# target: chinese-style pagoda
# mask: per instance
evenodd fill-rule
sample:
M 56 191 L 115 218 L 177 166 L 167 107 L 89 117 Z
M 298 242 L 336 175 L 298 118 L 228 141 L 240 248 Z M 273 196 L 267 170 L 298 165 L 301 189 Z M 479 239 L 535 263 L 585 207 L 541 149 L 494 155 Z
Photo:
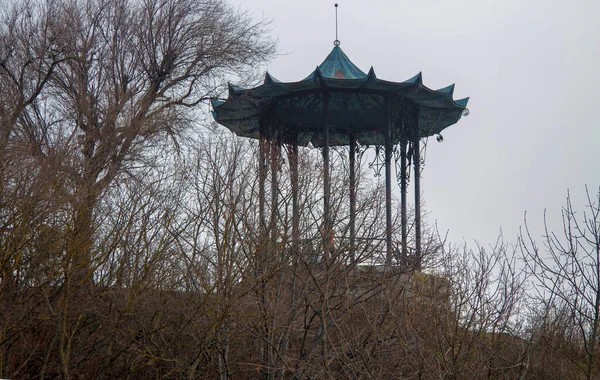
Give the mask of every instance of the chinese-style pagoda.
M 264 202 L 267 171 L 267 155 L 272 158 L 272 168 L 280 153 L 280 146 L 287 143 L 293 147 L 289 155 L 293 196 L 292 239 L 297 246 L 299 237 L 298 174 L 298 146 L 311 146 L 322 149 L 323 161 L 323 224 L 324 234 L 330 231 L 330 146 L 348 146 L 350 167 L 350 256 L 354 258 L 355 237 L 356 201 L 355 159 L 358 146 L 375 146 L 384 156 L 386 195 L 386 266 L 391 266 L 394 249 L 392 245 L 392 160 L 396 160 L 401 172 L 397 175 L 401 193 L 402 255 L 407 258 L 407 188 L 409 164 L 412 160 L 415 200 L 415 244 L 413 256 L 416 270 L 421 269 L 420 181 L 421 159 L 421 140 L 436 135 L 468 114 L 468 98 L 453 100 L 454 84 L 435 91 L 423 85 L 421 73 L 403 82 L 395 82 L 378 79 L 372 67 L 367 74 L 353 64 L 340 47 L 336 38 L 334 48 L 321 64 L 303 80 L 295 82 L 280 82 L 267 72 L 263 84 L 254 88 L 246 89 L 230 85 L 227 101 L 213 100 L 214 116 L 217 122 L 240 136 L 260 140 L 260 221 L 264 220 Z M 324 235 L 324 255 L 328 252 L 329 239 Z M 271 186 L 276 185 L 276 170 L 272 170 Z

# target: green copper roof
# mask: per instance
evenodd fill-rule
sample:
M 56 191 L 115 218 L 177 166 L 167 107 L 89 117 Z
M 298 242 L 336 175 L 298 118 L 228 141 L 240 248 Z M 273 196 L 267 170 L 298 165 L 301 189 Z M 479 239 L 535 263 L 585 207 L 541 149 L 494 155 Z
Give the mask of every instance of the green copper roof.
M 335 46 L 328 56 L 326 58 L 318 67 L 323 77 L 333 79 L 363 79 L 367 77 L 367 75 L 351 62 L 349 59 L 339 46 Z
M 423 85 L 421 73 L 403 82 L 391 82 L 378 79 L 373 69 L 366 74 L 351 62 L 340 47 L 336 46 L 318 68 L 303 80 L 296 82 L 280 82 L 267 73 L 263 84 L 250 90 L 229 85 L 229 98 L 225 101 L 213 100 L 215 120 L 240 136 L 258 138 L 260 129 L 271 123 L 283 137 L 300 145 L 311 143 L 315 146 L 323 146 L 323 105 L 324 93 L 328 96 L 330 145 L 348 145 L 350 134 L 354 134 L 359 143 L 366 145 L 379 145 L 384 143 L 385 119 L 385 105 L 386 99 L 392 103 L 390 117 L 393 124 L 393 141 L 397 142 L 417 130 L 420 137 L 435 135 L 459 120 L 469 98 L 453 100 L 454 85 L 437 90 L 433 90 Z M 270 122 L 264 121 L 268 109 Z

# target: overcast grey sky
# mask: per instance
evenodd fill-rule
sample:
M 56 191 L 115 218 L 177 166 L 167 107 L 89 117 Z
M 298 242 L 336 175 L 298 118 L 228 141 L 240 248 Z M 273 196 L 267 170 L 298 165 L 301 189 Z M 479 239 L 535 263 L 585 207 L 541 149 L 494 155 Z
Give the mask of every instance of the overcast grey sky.
M 449 230 L 452 241 L 477 240 L 486 245 L 493 242 L 501 227 L 507 240 L 513 242 L 527 210 L 529 222 L 539 227 L 546 207 L 554 227 L 568 189 L 572 191 L 577 206 L 582 204 L 586 184 L 596 192 L 600 183 L 600 21 L 600 1 L 508 0 L 498 1 L 470 0 L 369 1 L 339 0 L 339 36 L 342 48 L 352 61 L 365 72 L 373 65 L 378 78 L 402 82 L 421 71 L 425 85 L 434 90 L 456 82 L 455 98 L 470 97 L 470 115 L 444 131 L 444 142 L 429 141 L 422 185 L 426 207 L 442 230 Z M 269 65 L 267 70 L 279 80 L 294 81 L 303 79 L 323 60 L 332 48 L 335 37 L 334 1 L 238 0 L 242 7 L 258 17 L 273 18 L 272 35 L 279 40 L 280 56 Z

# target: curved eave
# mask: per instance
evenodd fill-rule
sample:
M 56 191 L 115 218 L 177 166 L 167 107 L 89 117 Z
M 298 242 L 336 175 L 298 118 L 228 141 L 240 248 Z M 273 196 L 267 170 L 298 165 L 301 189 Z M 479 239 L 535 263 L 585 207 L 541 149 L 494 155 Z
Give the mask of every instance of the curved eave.
M 420 107 L 452 109 L 451 108 L 463 110 L 466 106 L 466 101 L 457 102 L 453 98 L 454 85 L 437 90 L 433 90 L 422 84 L 422 77 L 421 73 L 403 82 L 394 82 L 378 79 L 372 69 L 367 77 L 360 79 L 335 79 L 324 77 L 318 68 L 304 80 L 296 82 L 279 82 L 267 73 L 263 85 L 250 89 L 245 89 L 231 85 L 229 87 L 229 100 L 244 97 L 258 100 L 265 99 L 276 101 L 280 99 L 311 94 L 316 94 L 324 91 L 337 92 L 347 92 L 371 94 L 377 94 L 383 96 L 395 96 L 403 98 Z
M 322 104 L 318 94 L 325 92 L 341 94 L 348 93 L 348 99 L 362 98 L 360 105 L 367 101 L 370 108 L 361 118 L 352 119 L 353 115 L 363 112 L 361 107 L 342 111 L 338 108 L 336 112 L 342 119 L 332 123 L 330 141 L 332 146 L 348 144 L 348 127 L 354 133 L 361 144 L 375 145 L 383 143 L 383 136 L 379 131 L 383 122 L 382 115 L 372 113 L 374 108 L 382 110 L 384 97 L 396 97 L 412 103 L 418 110 L 418 121 L 419 135 L 423 137 L 437 134 L 460 120 L 463 111 L 467 105 L 469 98 L 453 100 L 454 85 L 434 90 L 423 85 L 421 72 L 404 82 L 394 82 L 378 79 L 372 67 L 364 77 L 353 79 L 339 79 L 327 77 L 318 66 L 306 79 L 296 82 L 281 82 L 267 73 L 263 84 L 252 89 L 245 89 L 230 84 L 228 101 L 213 101 L 213 115 L 216 121 L 240 136 L 254 138 L 259 138 L 259 116 L 263 104 L 277 103 L 282 107 L 282 115 L 278 122 L 280 126 L 295 135 L 295 142 L 299 145 L 306 145 L 310 142 L 315 146 L 322 146 L 322 128 L 319 115 Z M 292 103 L 302 104 L 304 108 L 296 108 L 296 114 L 301 115 L 302 123 L 285 115 Z M 340 95 L 336 95 L 339 103 Z

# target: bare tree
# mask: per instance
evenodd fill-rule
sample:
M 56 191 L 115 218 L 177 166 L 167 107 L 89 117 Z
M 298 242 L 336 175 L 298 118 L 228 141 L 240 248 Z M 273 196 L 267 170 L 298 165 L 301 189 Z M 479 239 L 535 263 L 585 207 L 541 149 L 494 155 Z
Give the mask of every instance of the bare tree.
M 560 374 L 596 376 L 598 343 L 598 202 L 588 198 L 591 213 L 578 223 L 569 201 L 566 214 L 566 244 L 547 232 L 548 258 L 540 254 L 532 240 L 520 239 L 529 272 L 543 289 L 530 310 L 540 313 L 526 325 L 523 321 L 524 281 L 509 245 L 502 241 L 490 249 L 449 248 L 431 227 L 424 238 L 429 260 L 422 273 L 417 273 L 400 257 L 391 270 L 383 270 L 385 204 L 382 183 L 367 171 L 367 163 L 359 162 L 355 245 L 350 246 L 348 165 L 343 150 L 331 155 L 330 231 L 323 231 L 322 158 L 318 150 L 298 148 L 298 182 L 291 186 L 292 166 L 279 143 L 270 144 L 269 188 L 264 220 L 260 220 L 258 143 L 195 127 L 206 123 L 197 107 L 207 99 L 222 93 L 225 76 L 244 78 L 273 53 L 273 44 L 266 36 L 266 25 L 218 0 L 42 0 L 9 4 L 0 27 L 0 192 L 1 307 L 9 312 L 0 314 L 0 377 L 120 378 L 386 378 L 522 378 L 543 374 L 538 363 L 557 359 L 566 370 Z
M 528 271 L 534 280 L 534 305 L 539 305 L 535 310 L 538 316 L 534 322 L 536 339 L 543 344 L 550 345 L 561 354 L 573 369 L 570 376 L 577 377 L 583 375 L 588 379 L 596 378 L 598 374 L 598 339 L 600 316 L 600 189 L 596 196 L 592 196 L 586 186 L 587 210 L 579 215 L 573 207 L 569 193 L 562 213 L 563 230 L 560 235 L 550 231 L 545 217 L 544 249 L 540 249 L 531 234 L 525 219 L 525 227 L 520 236 L 520 249 Z
M 95 326 L 100 315 L 99 288 L 117 285 L 130 288 L 141 281 L 166 284 L 177 283 L 177 269 L 164 264 L 167 257 L 180 254 L 168 246 L 177 226 L 174 216 L 164 211 L 172 198 L 163 198 L 166 188 L 137 185 L 139 193 L 127 195 L 145 176 L 155 176 L 177 151 L 181 137 L 192 135 L 200 103 L 221 93 L 227 76 L 246 77 L 274 53 L 274 45 L 266 34 L 266 21 L 257 20 L 220 0 L 105 0 L 32 1 L 3 3 L 0 27 L 0 207 L 1 296 L 2 307 L 13 311 L 0 319 L 0 344 L 2 348 L 0 375 L 18 373 L 20 367 L 39 359 L 39 349 L 47 349 L 45 373 L 57 374 L 51 359 L 60 356 L 62 376 L 68 378 L 75 367 L 72 356 L 86 357 L 84 340 L 91 339 L 83 326 Z M 31 337 L 36 315 L 56 327 L 56 336 Z M 24 337 L 34 342 L 48 342 L 30 350 L 30 357 L 15 367 L 11 358 L 21 357 Z M 111 225 L 111 211 L 123 213 Z M 93 281 L 98 284 L 98 289 L 85 285 Z M 157 183 L 174 183 L 158 177 Z M 134 208 L 125 213 L 127 201 Z
M 37 104 L 36 113 L 23 121 L 32 129 L 47 125 L 42 141 L 38 141 L 38 154 L 45 155 L 55 148 L 69 153 L 57 170 L 69 174 L 69 191 L 72 196 L 73 227 L 67 253 L 73 266 L 80 269 L 76 283 L 88 279 L 93 267 L 90 251 L 94 231 L 93 214 L 96 203 L 101 195 L 126 168 L 143 162 L 146 153 L 151 152 L 158 139 L 173 139 L 174 143 L 194 117 L 191 108 L 219 92 L 224 74 L 239 74 L 267 58 L 273 51 L 273 45 L 264 38 L 264 22 L 253 23 L 247 15 L 235 11 L 222 0 L 190 1 L 186 0 L 120 1 L 66 1 L 60 4 L 68 38 L 67 54 L 75 58 L 60 66 L 51 78 L 53 97 Z M 49 125 L 42 108 L 54 109 L 57 121 Z
M 45 169 L 29 157 L 31 146 L 21 140 L 28 133 L 19 122 L 21 118 L 46 91 L 50 77 L 59 65 L 68 58 L 65 52 L 63 36 L 51 31 L 60 21 L 49 2 L 4 2 L 0 14 L 0 303 L 4 310 L 14 310 L 14 304 L 28 305 L 14 313 L 4 313 L 0 318 L 0 377 L 6 372 L 8 355 L 18 339 L 18 331 L 28 325 L 25 318 L 31 310 L 28 294 L 19 293 L 18 289 L 24 283 L 45 283 L 47 278 L 35 270 L 40 267 L 53 271 L 56 263 L 49 265 L 49 256 L 60 248 L 55 239 L 52 216 L 60 207 L 60 200 L 52 197 L 56 195 L 48 184 L 49 177 L 44 174 Z
M 65 48 L 65 35 L 56 28 L 62 21 L 53 8 L 54 4 L 50 2 L 27 1 L 22 3 L 10 1 L 0 14 L 0 167 L 0 183 L 5 183 L 4 171 L 7 163 L 11 161 L 9 156 L 10 144 L 15 135 L 27 133 L 18 124 L 19 119 L 23 114 L 41 95 L 57 67 L 69 58 Z M 0 199 L 4 198 L 0 192 Z

